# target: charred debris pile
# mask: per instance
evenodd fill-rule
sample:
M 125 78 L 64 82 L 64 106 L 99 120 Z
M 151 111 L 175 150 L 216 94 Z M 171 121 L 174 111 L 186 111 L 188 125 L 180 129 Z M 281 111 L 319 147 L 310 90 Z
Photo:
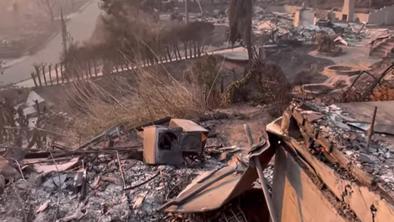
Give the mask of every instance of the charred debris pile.
M 238 114 L 212 113 L 194 121 L 184 119 L 164 118 L 130 129 L 122 125 L 110 128 L 78 147 L 66 147 L 54 142 L 48 150 L 28 150 L 18 156 L 11 152 L 9 147 L 1 159 L 1 204 L 2 220 L 43 221 L 57 220 L 62 221 L 86 221 L 99 219 L 105 221 L 134 221 L 183 220 L 183 213 L 187 213 L 185 218 L 197 218 L 202 221 L 211 218 L 223 219 L 236 218 L 246 221 L 243 203 L 240 199 L 234 200 L 245 193 L 245 198 L 253 197 L 256 201 L 255 207 L 262 207 L 257 203 L 263 203 L 264 196 L 259 188 L 257 194 L 263 199 L 256 199 L 251 193 L 254 182 L 257 178 L 256 170 L 248 165 L 248 153 L 257 152 L 261 149 L 269 148 L 267 139 L 263 138 L 256 144 L 250 139 L 250 145 L 246 147 L 230 144 L 227 139 L 215 133 L 215 129 L 229 118 L 245 118 Z M 182 210 L 182 206 L 197 198 L 207 189 L 218 187 L 212 194 L 217 196 L 214 202 L 210 198 Z M 264 172 L 267 178 L 272 178 L 272 168 L 267 168 Z M 268 157 L 263 164 L 265 168 L 269 161 Z M 268 194 L 268 186 L 264 189 Z M 228 209 L 221 212 L 222 207 Z M 241 128 L 241 133 L 246 135 Z
M 23 98 L 15 104 L 4 99 L 0 105 L 0 221 L 7 221 L 217 221 L 222 222 L 309 221 L 386 222 L 394 219 L 394 138 L 393 94 L 392 32 L 385 28 L 383 35 L 361 23 L 337 21 L 330 10 L 319 16 L 316 9 L 298 7 L 292 12 L 270 12 L 267 8 L 254 7 L 249 0 L 232 0 L 227 21 L 225 12 L 212 10 L 206 21 L 191 22 L 176 29 L 163 29 L 158 24 L 161 15 L 149 10 L 139 15 L 155 14 L 151 27 L 136 18 L 133 10 L 128 10 L 135 20 L 131 20 L 121 10 L 112 15 L 106 24 L 129 22 L 139 29 L 126 25 L 111 33 L 112 40 L 95 46 L 75 47 L 66 59 L 67 66 L 64 73 L 54 69 L 36 66 L 36 73 L 33 77 L 35 91 L 14 96 Z M 86 131 L 112 125 L 83 143 L 80 138 L 72 138 L 62 130 L 73 123 L 81 123 Z M 46 97 L 60 99 L 50 92 L 65 92 L 62 100 L 68 100 L 70 111 L 86 114 L 72 117 L 61 109 L 67 106 L 58 102 L 55 113 Z M 221 49 L 224 40 L 207 38 L 218 34 L 223 26 L 230 30 L 230 41 L 243 47 Z M 360 55 L 367 38 L 372 39 L 368 59 Z M 322 83 L 313 83 L 308 77 L 314 74 L 325 77 Z M 368 68 L 353 64 L 359 57 L 371 64 Z M 317 64 L 322 57 L 336 64 L 328 66 Z M 183 20 L 182 16 L 176 13 L 167 16 L 175 20 Z M 135 29 L 144 34 L 136 38 L 124 38 L 135 34 Z M 98 65 L 80 64 L 92 58 Z M 307 52 L 298 57 L 289 55 L 297 51 Z M 369 57 L 383 58 L 379 63 Z M 291 77 L 301 84 L 290 83 Z M 358 56 L 355 60 L 345 53 Z M 155 38 L 157 33 L 163 34 L 160 39 Z M 103 6 L 112 11 L 112 5 Z
M 394 215 L 394 149 L 392 141 L 392 101 L 341 103 L 329 106 L 294 100 L 279 118 L 266 125 L 261 120 L 261 108 L 247 114 L 214 112 L 193 120 L 172 118 L 168 117 L 144 124 L 130 129 L 123 125 L 118 125 L 104 131 L 78 147 L 67 147 L 54 143 L 49 150 L 29 150 L 18 156 L 6 150 L 1 159 L 1 219 L 7 221 L 14 219 L 25 221 L 88 221 L 93 220 L 112 221 L 285 221 L 320 218 L 324 221 L 389 221 Z

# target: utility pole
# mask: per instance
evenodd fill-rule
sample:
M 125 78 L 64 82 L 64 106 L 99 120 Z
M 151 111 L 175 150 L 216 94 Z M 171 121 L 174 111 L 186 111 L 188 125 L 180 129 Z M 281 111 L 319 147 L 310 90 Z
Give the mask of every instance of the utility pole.
M 253 0 L 231 0 L 228 14 L 229 18 L 230 30 L 230 36 L 229 40 L 234 44 L 237 41 L 242 40 L 246 47 L 247 48 L 249 61 L 252 61 L 253 57 L 252 33 L 252 28 L 253 6 Z
M 184 0 L 185 4 L 185 21 L 187 25 L 189 22 L 189 17 L 188 4 L 189 0 Z
M 61 7 L 60 11 L 61 21 L 61 26 L 62 40 L 63 48 L 64 58 L 67 58 L 67 43 L 68 35 L 67 28 L 63 13 L 63 9 Z

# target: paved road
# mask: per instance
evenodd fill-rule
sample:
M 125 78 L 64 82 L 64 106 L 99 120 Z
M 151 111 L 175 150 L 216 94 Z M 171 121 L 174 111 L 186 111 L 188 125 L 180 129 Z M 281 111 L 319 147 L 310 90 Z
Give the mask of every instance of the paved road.
M 2 86 L 22 81 L 30 78 L 30 74 L 33 70 L 33 65 L 37 63 L 58 63 L 61 55 L 62 49 L 62 38 L 60 33 L 58 33 L 40 50 L 34 54 L 30 56 L 26 56 L 19 60 L 17 63 L 6 69 L 3 75 L 0 75 L 0 86 Z M 74 41 L 81 42 L 87 41 L 91 36 L 94 30 L 97 18 L 101 12 L 98 6 L 99 0 L 91 0 L 88 4 L 82 8 L 80 13 L 74 14 L 67 24 L 68 31 L 69 31 Z

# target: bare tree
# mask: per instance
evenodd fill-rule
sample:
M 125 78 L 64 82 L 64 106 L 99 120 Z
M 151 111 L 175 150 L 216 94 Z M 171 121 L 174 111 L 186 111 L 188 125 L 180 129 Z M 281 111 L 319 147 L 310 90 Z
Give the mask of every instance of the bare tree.
M 242 40 L 246 47 L 248 51 L 249 60 L 251 60 L 253 56 L 252 50 L 252 27 L 253 5 L 252 0 L 231 0 L 230 3 L 229 12 L 230 34 L 230 42 L 234 43 L 237 41 Z
M 35 2 L 38 7 L 46 13 L 49 18 L 51 22 L 54 22 L 55 18 L 55 12 L 54 14 L 55 8 L 55 0 L 35 0 Z

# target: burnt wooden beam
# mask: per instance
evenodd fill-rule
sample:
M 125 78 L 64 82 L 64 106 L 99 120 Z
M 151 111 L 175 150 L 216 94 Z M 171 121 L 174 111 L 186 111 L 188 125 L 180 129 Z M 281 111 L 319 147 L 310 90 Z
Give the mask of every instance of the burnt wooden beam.
M 335 163 L 339 164 L 346 169 L 347 169 L 363 184 L 369 186 L 375 183 L 373 178 L 364 171 L 353 164 L 345 156 L 342 152 L 335 148 L 334 142 L 329 140 L 329 135 L 327 135 L 322 131 L 320 131 L 318 127 L 316 127 L 311 123 L 304 118 L 301 112 L 301 109 L 295 108 L 292 114 L 293 118 L 297 121 L 298 125 L 304 132 L 309 138 L 313 138 L 315 142 L 324 148 L 324 153 L 327 157 L 329 159 Z
M 300 109 L 293 107 L 290 112 L 294 115 L 286 115 L 267 126 L 268 131 L 276 135 L 289 147 L 302 157 L 301 159 L 309 164 L 312 170 L 335 196 L 349 206 L 361 221 L 368 221 L 381 222 L 388 221 L 394 217 L 394 198 L 376 183 L 371 176 L 363 171 L 348 160 L 340 150 L 336 149 L 336 144 L 325 141 L 326 138 L 322 132 L 317 133 L 311 123 L 303 117 Z M 327 165 L 311 153 L 309 149 L 309 138 L 321 146 L 325 146 L 325 154 L 329 157 L 328 161 L 333 165 Z M 288 134 L 289 124 L 284 128 L 282 122 L 289 122 L 285 118 L 294 118 L 296 121 L 304 137 L 307 136 L 304 140 L 296 139 Z M 332 148 L 327 148 L 328 144 L 331 144 Z
M 382 222 L 389 221 L 390 218 L 394 218 L 394 210 L 393 205 L 379 194 L 370 190 L 371 186 L 362 185 L 355 182 L 353 182 L 353 178 L 343 179 L 346 176 L 342 173 L 341 175 L 333 169 L 322 162 L 310 153 L 304 144 L 291 138 L 283 139 L 287 145 L 297 150 L 298 154 L 302 155 L 303 159 L 307 161 L 310 164 L 314 171 L 320 179 L 335 195 L 338 199 L 349 205 L 349 206 L 362 221 L 372 221 L 372 217 L 374 217 L 374 222 Z M 371 209 L 373 206 L 378 209 L 377 212 L 372 212 Z

